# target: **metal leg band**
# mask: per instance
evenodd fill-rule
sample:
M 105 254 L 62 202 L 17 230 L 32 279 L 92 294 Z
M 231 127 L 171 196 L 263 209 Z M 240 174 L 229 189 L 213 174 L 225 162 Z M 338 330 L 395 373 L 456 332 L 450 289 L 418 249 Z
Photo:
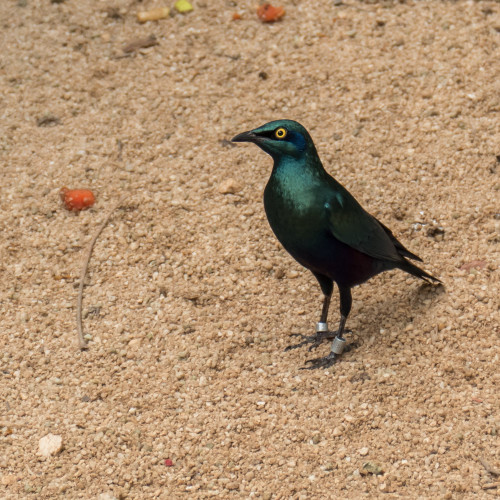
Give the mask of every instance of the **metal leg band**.
M 344 350 L 346 344 L 346 340 L 344 338 L 340 337 L 335 337 L 332 343 L 331 348 L 331 352 L 338 355 L 342 354 Z
M 316 332 L 318 333 L 327 332 L 328 330 L 328 326 L 326 322 L 318 322 L 316 326 Z

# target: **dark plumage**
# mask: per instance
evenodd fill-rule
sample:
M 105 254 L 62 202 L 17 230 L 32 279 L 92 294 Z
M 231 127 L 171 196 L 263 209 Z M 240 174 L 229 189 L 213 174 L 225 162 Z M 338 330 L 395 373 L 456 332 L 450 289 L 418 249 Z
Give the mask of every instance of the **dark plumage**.
M 362 207 L 346 189 L 325 171 L 309 133 L 301 124 L 290 120 L 277 120 L 232 138 L 232 142 L 253 142 L 272 157 L 274 161 L 272 173 L 264 192 L 264 204 L 267 217 L 273 231 L 286 250 L 301 264 L 310 270 L 318 280 L 324 295 L 323 309 L 316 335 L 308 337 L 294 348 L 310 343 L 316 348 L 324 339 L 333 339 L 332 351 L 327 357 L 310 360 L 313 368 L 331 366 L 342 351 L 345 343 L 343 336 L 346 320 L 351 308 L 351 288 L 366 281 L 380 272 L 397 268 L 426 281 L 440 281 L 412 263 L 407 259 L 422 260 L 406 249 L 394 236 L 390 230 L 367 212 Z M 341 320 L 337 332 L 329 332 L 326 326 L 329 304 L 333 290 L 333 281 L 339 287 Z

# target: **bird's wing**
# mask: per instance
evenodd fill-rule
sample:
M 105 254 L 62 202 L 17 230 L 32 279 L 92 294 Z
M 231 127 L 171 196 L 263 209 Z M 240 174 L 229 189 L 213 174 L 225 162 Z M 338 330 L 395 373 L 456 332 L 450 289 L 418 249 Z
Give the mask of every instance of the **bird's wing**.
M 374 258 L 396 262 L 401 262 L 402 258 L 397 249 L 392 237 L 376 219 L 364 210 L 354 198 L 345 189 L 335 191 L 324 205 L 326 211 L 330 231 L 337 239 L 353 248 Z
M 405 257 L 422 262 L 423 262 L 421 258 L 407 249 L 393 234 L 391 230 L 381 222 L 377 219 L 377 221 L 382 227 L 388 235 L 396 248 L 399 254 Z

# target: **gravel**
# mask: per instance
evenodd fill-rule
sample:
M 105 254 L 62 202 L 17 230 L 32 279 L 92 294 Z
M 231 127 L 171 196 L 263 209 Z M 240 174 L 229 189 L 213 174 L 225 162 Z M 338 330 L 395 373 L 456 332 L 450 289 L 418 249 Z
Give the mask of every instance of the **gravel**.
M 1 328 L 0 497 L 5 498 L 347 498 L 497 498 L 499 481 L 483 464 L 499 469 L 499 232 L 500 76 L 499 72 L 500 6 L 497 2 L 289 2 L 282 22 L 264 25 L 257 20 L 254 3 L 194 2 L 193 12 L 139 25 L 136 12 L 160 6 L 150 3 L 31 0 L 27 2 L 1 2 L 0 159 L 2 167 L 2 196 L 0 200 L 0 304 Z M 295 333 L 311 334 L 320 315 L 321 295 L 315 279 L 288 256 L 273 237 L 263 212 L 262 193 L 271 169 L 271 160 L 252 146 L 229 147 L 229 138 L 278 117 L 296 119 L 309 129 L 327 169 L 424 261 L 426 269 L 444 281 L 445 288 L 430 288 L 400 272 L 388 272 L 355 289 L 349 327 L 359 345 L 328 371 L 299 371 L 311 354 L 305 349 L 283 352 Z M 78 351 L 75 319 L 78 279 L 87 245 L 110 208 L 125 197 L 97 241 L 90 264 L 84 298 L 84 331 L 90 338 L 88 351 Z M 64 209 L 58 195 L 61 187 L 92 189 L 97 203 L 78 215 Z M 65 447 L 47 459 L 38 454 L 40 440 L 50 434 L 61 437 Z M 125 54 L 122 47 L 153 36 L 158 44 Z M 333 297 L 330 323 L 338 321 L 338 296 Z M 241 20 L 231 21 L 233 10 L 243 14 Z

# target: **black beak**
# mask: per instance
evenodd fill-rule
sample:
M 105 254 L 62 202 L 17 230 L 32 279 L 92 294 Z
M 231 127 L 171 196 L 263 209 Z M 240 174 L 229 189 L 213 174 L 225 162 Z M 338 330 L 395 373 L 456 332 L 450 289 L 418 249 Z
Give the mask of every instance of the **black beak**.
M 231 142 L 251 142 L 255 143 L 257 141 L 258 137 L 258 136 L 251 131 L 246 131 L 248 132 L 244 132 L 237 135 L 231 139 Z

